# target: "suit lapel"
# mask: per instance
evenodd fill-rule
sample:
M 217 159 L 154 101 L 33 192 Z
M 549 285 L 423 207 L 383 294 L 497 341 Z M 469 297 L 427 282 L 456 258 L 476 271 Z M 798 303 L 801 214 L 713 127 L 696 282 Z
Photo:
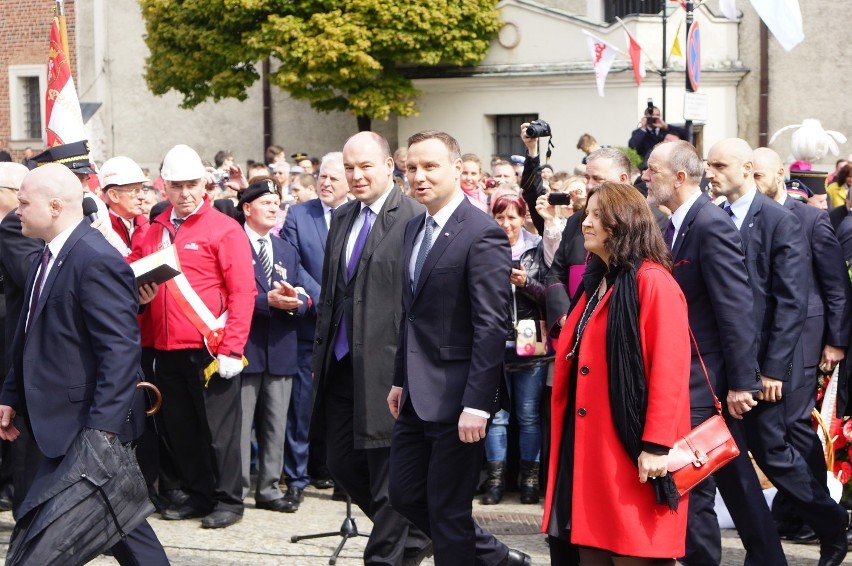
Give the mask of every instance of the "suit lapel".
M 389 190 L 391 191 L 386 200 L 381 211 L 374 221 L 361 256 L 355 274 L 355 278 L 359 275 L 369 260 L 371 256 L 396 221 L 399 202 L 402 197 L 402 191 L 395 185 Z
M 428 277 L 429 274 L 437 262 L 453 240 L 461 231 L 463 227 L 462 224 L 466 218 L 469 211 L 473 206 L 465 198 L 455 210 L 441 230 L 433 234 L 433 242 L 422 268 L 413 296 L 415 300 Z
M 676 238 L 672 252 L 673 261 L 677 262 L 679 258 L 679 254 L 684 241 L 698 213 L 709 201 L 709 198 L 702 193 L 692 205 L 684 218 Z
M 333 225 L 338 228 L 333 232 L 333 241 L 328 244 L 331 246 L 329 261 L 329 280 L 333 286 L 335 281 L 337 280 L 339 267 L 344 253 L 348 236 L 354 222 L 361 209 L 360 204 L 356 201 L 352 201 L 342 208 L 338 208 L 333 217 Z M 343 275 L 345 278 L 345 270 Z
M 313 221 L 314 227 L 316 228 L 321 246 L 322 251 L 324 252 L 326 248 L 326 242 L 328 234 L 328 228 L 325 221 L 324 212 L 320 199 L 315 199 L 309 202 L 317 204 L 311 206 L 309 210 L 310 215 Z
M 252 243 L 252 261 L 255 273 L 256 280 L 261 289 L 265 291 L 269 291 L 269 284 L 264 273 L 261 262 Z M 274 256 L 273 250 L 269 250 L 272 259 Z M 273 271 L 273 277 L 274 275 L 274 269 Z
M 57 256 L 48 274 L 41 291 L 37 305 L 32 318 L 29 322 L 31 328 L 35 323 L 42 311 L 47 298 L 50 294 L 52 288 L 70 252 L 76 244 L 91 227 L 88 222 L 84 220 L 74 229 Z
M 426 213 L 424 212 L 410 221 L 406 228 L 404 238 L 403 257 L 403 261 L 401 265 L 404 275 L 403 279 L 406 283 L 403 287 L 403 301 L 404 309 L 408 310 L 413 300 L 413 295 L 410 282 L 409 271 L 414 242 L 417 234 L 425 219 Z
M 741 236 L 743 243 L 743 249 L 747 254 L 751 230 L 756 222 L 763 204 L 763 196 L 760 192 L 756 192 L 754 199 L 741 225 L 740 230 Z

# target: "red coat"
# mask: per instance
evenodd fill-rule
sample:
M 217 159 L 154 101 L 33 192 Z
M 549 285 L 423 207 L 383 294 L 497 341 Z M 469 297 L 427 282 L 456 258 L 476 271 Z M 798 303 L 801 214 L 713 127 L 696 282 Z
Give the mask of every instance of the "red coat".
M 229 314 L 219 352 L 228 355 L 241 356 L 248 337 L 255 301 L 256 289 L 251 247 L 244 229 L 233 219 L 215 210 L 205 202 L 196 213 L 188 217 L 179 230 L 174 240 L 181 269 L 192 287 L 215 317 L 219 316 L 228 308 Z M 160 350 L 169 350 L 204 347 L 202 335 L 182 312 L 165 286 L 161 286 L 156 296 L 147 309 L 153 336 L 153 346 Z M 134 250 L 133 255 L 141 257 L 161 249 L 164 229 L 174 234 L 170 217 L 172 209 L 171 204 L 151 224 L 139 248 Z
M 617 435 L 611 414 L 608 387 L 608 369 L 606 355 L 606 324 L 611 294 L 610 288 L 588 321 L 576 360 L 579 365 L 575 406 L 575 430 L 571 541 L 575 544 L 598 548 L 629 556 L 668 558 L 684 555 L 688 499 L 682 498 L 677 512 L 657 503 L 651 485 L 639 483 L 637 463 L 629 457 Z M 648 406 L 642 440 L 669 447 L 690 428 L 689 385 L 690 351 L 686 303 L 682 292 L 670 273 L 658 264 L 644 262 L 637 273 L 640 335 L 648 390 Z M 573 348 L 574 330 L 587 302 L 584 296 L 568 318 L 558 343 L 552 395 L 551 447 L 548 477 L 553 478 L 548 484 L 544 510 L 543 532 L 547 531 L 553 501 L 566 408 L 568 404 L 568 379 L 571 362 L 565 357 Z

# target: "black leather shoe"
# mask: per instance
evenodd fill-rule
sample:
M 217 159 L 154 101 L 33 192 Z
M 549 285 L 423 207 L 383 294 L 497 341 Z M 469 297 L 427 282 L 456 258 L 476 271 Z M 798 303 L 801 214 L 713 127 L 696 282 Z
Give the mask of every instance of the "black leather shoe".
M 816 534 L 810 526 L 804 525 L 795 533 L 789 536 L 788 539 L 792 542 L 798 544 L 815 544 L 819 542 Z
M 406 549 L 403 558 L 403 566 L 419 566 L 422 561 L 427 558 L 432 557 L 434 551 L 432 542 L 428 542 L 425 546 L 419 549 Z
M 182 505 L 188 502 L 189 497 L 188 493 L 180 489 L 172 489 L 166 490 L 160 494 L 167 500 L 170 505 Z
M 820 540 L 820 558 L 817 566 L 840 566 L 843 562 L 848 552 L 847 533 L 845 527 L 835 536 L 828 538 L 827 537 Z
M 198 508 L 188 504 L 183 505 L 172 505 L 165 509 L 161 514 L 162 518 L 168 520 L 182 520 L 206 516 L 210 512 L 207 510 Z
M 300 504 L 304 498 L 303 489 L 296 487 L 289 487 L 283 498 L 281 512 L 292 513 L 298 511 Z
M 259 509 L 274 511 L 279 512 L 285 512 L 288 505 L 284 497 L 281 497 L 276 499 L 268 501 L 260 501 L 256 502 L 255 507 Z
M 339 484 L 335 484 L 331 499 L 333 501 L 346 501 L 347 495 L 345 491 Z
M 334 482 L 329 476 L 324 478 L 311 478 L 311 485 L 317 489 L 329 489 L 334 488 Z
M 506 566 L 531 566 L 531 557 L 519 550 L 513 549 L 510 548 L 506 558 L 502 564 Z
M 217 510 L 203 517 L 201 524 L 202 528 L 210 529 L 225 528 L 239 522 L 242 518 L 242 514 L 225 510 Z

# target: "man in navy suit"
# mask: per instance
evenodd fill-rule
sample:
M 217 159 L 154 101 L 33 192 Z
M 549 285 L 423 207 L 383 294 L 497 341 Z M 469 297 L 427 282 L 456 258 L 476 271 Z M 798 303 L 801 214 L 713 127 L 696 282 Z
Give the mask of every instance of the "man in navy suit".
M 846 531 L 848 517 L 845 510 L 831 499 L 802 456 L 786 439 L 786 413 L 784 396 L 791 391 L 790 386 L 803 380 L 804 366 L 801 347 L 801 335 L 806 316 L 810 252 L 802 236 L 801 225 L 793 213 L 759 193 L 754 182 L 753 151 L 744 140 L 733 138 L 720 141 L 711 148 L 707 158 L 706 177 L 715 192 L 726 197 L 725 209 L 739 230 L 743 243 L 754 304 L 753 309 L 758 347 L 758 362 L 761 372 L 762 390 L 756 394 L 760 403 L 744 416 L 747 444 L 756 462 L 774 485 L 798 510 L 820 539 L 821 555 L 819 566 L 839 566 L 847 552 Z
M 325 451 L 324 434 L 310 435 L 313 389 L 311 366 L 315 334 L 316 316 L 313 310 L 297 320 L 298 352 L 298 373 L 293 380 L 290 409 L 288 414 L 284 460 L 284 471 L 287 478 L 288 493 L 297 510 L 302 491 L 311 480 L 316 487 L 327 488 L 332 486 L 325 464 Z M 316 283 L 322 280 L 322 267 L 329 227 L 333 211 L 345 202 L 349 189 L 344 171 L 341 151 L 324 155 L 321 163 L 318 184 L 319 194 L 317 198 L 290 207 L 280 236 L 296 248 L 301 263 L 310 278 Z
M 740 417 L 757 404 L 752 395 L 761 387 L 757 360 L 754 321 L 742 314 L 752 312 L 753 305 L 740 235 L 727 215 L 699 190 L 704 164 L 694 147 L 685 140 L 658 145 L 651 153 L 643 177 L 651 197 L 674 212 L 663 236 L 672 251 L 674 276 L 687 298 L 690 325 L 707 371 L 706 377 L 697 352 L 693 351 L 690 375 L 690 402 L 692 426 L 697 426 L 717 412 L 707 382 L 708 376 L 716 395 L 726 404 L 725 417 L 740 446 L 740 456 L 690 491 L 686 552 L 679 562 L 689 566 L 719 565 L 721 559 L 721 535 L 714 508 L 715 492 L 718 485 L 746 550 L 745 565 L 786 564 L 783 550 L 748 454 Z
M 136 317 L 137 293 L 133 272 L 118 252 L 83 218 L 82 193 L 77 177 L 63 165 L 49 164 L 30 172 L 21 185 L 18 211 L 24 236 L 42 239 L 46 244 L 27 276 L 27 293 L 12 347 L 12 364 L 0 395 L 0 439 L 13 440 L 19 435 L 13 419 L 19 411 L 28 423 L 37 446 L 45 456 L 35 482 L 56 470 L 77 436 L 86 428 L 100 432 L 110 443 L 131 441 L 141 432 L 143 409 L 140 395 L 136 395 L 141 351 Z M 153 530 L 145 521 L 112 549 L 120 564 L 168 564 L 168 560 Z M 40 495 L 32 489 L 23 505 Z
M 802 227 L 802 235 L 810 250 L 811 261 L 806 268 L 808 282 L 807 315 L 802 334 L 804 369 L 801 382 L 792 383 L 785 402 L 789 438 L 792 445 L 804 456 L 817 479 L 825 485 L 825 463 L 822 445 L 813 427 L 811 416 L 816 401 L 817 379 L 817 367 L 830 374 L 843 359 L 850 336 L 850 281 L 840 244 L 832 229 L 826 212 L 795 199 L 788 194 L 784 181 L 784 168 L 780 155 L 768 148 L 757 148 L 754 153 L 755 166 L 754 177 L 759 190 L 795 214 Z M 773 500 L 773 511 L 777 518 L 786 520 L 789 534 L 794 535 L 802 526 L 795 509 L 781 496 Z M 799 533 L 798 537 L 814 535 L 808 528 L 806 533 Z
M 280 200 L 277 186 L 271 178 L 254 182 L 240 195 L 239 206 L 245 218 L 244 229 L 251 244 L 257 292 L 249 336 L 244 354 L 249 364 L 242 372 L 241 391 L 242 420 L 241 433 L 243 496 L 247 495 L 250 485 L 250 458 L 251 428 L 255 425 L 258 449 L 258 472 L 255 495 L 256 508 L 291 513 L 299 504 L 284 497 L 279 486 L 284 454 L 285 435 L 293 376 L 297 373 L 297 353 L 296 320 L 313 308 L 313 297 L 318 297 L 319 287 L 311 280 L 307 281 L 295 248 L 284 240 L 269 235 L 276 223 Z M 305 284 L 312 290 L 306 291 Z
M 391 447 L 390 494 L 394 507 L 432 538 L 437 565 L 529 565 L 530 557 L 512 549 L 478 527 L 472 517 L 472 502 L 482 459 L 487 423 L 496 411 L 503 374 L 502 362 L 507 332 L 511 257 L 507 237 L 492 219 L 470 204 L 460 189 L 461 157 L 458 142 L 445 132 L 425 131 L 409 137 L 406 167 L 410 190 L 428 210 L 407 223 L 403 248 L 402 313 L 392 387 L 387 398 L 390 412 L 396 420 Z

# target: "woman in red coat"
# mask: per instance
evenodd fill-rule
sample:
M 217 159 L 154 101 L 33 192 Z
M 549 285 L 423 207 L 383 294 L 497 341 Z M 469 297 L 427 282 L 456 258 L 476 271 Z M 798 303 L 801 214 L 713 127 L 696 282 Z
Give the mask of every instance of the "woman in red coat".
M 545 503 L 543 529 L 550 537 L 552 564 L 576 564 L 578 551 L 582 566 L 675 564 L 675 557 L 683 556 L 688 502 L 679 496 L 667 469 L 668 452 L 678 438 L 690 430 L 688 380 L 690 356 L 686 302 L 671 273 L 671 259 L 653 215 L 641 194 L 631 186 L 606 182 L 589 193 L 586 217 L 582 224 L 585 247 L 592 255 L 583 278 L 583 292 L 568 318 L 558 344 L 552 398 L 552 448 L 549 465 L 549 481 Z

